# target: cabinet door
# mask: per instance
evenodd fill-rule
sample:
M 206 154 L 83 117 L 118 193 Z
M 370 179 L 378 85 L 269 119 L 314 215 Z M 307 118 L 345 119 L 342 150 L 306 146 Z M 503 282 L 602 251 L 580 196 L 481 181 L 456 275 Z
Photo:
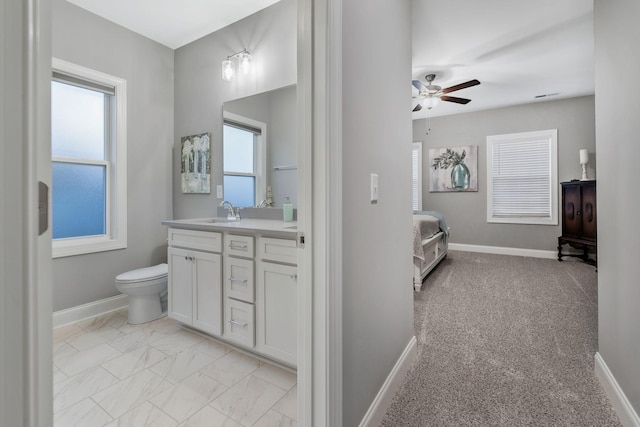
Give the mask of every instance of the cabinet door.
M 563 236 L 568 237 L 581 237 L 582 233 L 582 219 L 581 190 L 580 186 L 571 184 L 572 185 L 563 185 L 562 190 L 562 195 L 563 205 L 562 210 L 563 214 L 562 231 Z
M 171 248 L 168 249 L 168 316 L 185 324 L 192 324 L 192 271 L 191 252 L 183 249 Z
M 257 268 L 256 317 L 256 347 L 258 351 L 295 366 L 297 357 L 297 267 L 260 261 Z
M 582 218 L 583 222 L 582 229 L 582 235 L 584 239 L 597 240 L 597 229 L 596 206 L 596 186 L 595 182 L 584 182 L 582 190 Z
M 222 311 L 221 306 L 222 302 L 221 281 L 221 255 L 193 251 L 193 298 L 192 303 L 194 308 L 193 317 L 193 326 L 205 332 L 216 335 L 221 335 Z

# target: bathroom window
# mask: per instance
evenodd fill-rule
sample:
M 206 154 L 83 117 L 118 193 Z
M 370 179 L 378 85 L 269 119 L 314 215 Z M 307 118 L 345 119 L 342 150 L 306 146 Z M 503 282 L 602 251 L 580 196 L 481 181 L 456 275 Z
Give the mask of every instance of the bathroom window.
M 223 129 L 224 199 L 236 206 L 246 207 L 255 206 L 264 198 L 265 191 L 264 184 L 264 157 L 266 133 L 266 124 L 225 112 L 225 117 Z
M 554 225 L 558 225 L 558 204 L 557 149 L 557 129 L 501 135 L 487 136 L 487 222 Z
M 51 126 L 52 186 L 51 193 L 52 217 L 53 257 L 59 257 L 126 248 L 126 82 L 119 78 L 63 61 L 54 59 L 51 87 Z

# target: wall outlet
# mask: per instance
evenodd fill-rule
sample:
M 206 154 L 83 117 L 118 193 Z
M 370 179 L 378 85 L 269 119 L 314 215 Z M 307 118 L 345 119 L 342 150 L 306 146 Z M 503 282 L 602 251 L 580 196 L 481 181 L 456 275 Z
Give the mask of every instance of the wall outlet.
M 223 197 L 223 186 L 221 185 L 217 185 L 216 189 L 217 193 L 217 197 L 218 199 L 222 199 Z

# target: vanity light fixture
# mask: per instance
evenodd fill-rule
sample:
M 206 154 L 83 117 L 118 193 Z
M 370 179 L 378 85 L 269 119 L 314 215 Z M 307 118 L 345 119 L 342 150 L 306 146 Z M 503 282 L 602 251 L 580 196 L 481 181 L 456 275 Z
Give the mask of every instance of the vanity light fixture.
M 236 65 L 234 60 L 237 60 L 238 64 L 238 69 L 242 71 L 244 75 L 247 75 L 250 71 L 252 56 L 246 49 L 240 51 L 228 56 L 227 59 L 222 61 L 222 79 L 226 81 L 231 81 L 235 77 L 236 71 Z

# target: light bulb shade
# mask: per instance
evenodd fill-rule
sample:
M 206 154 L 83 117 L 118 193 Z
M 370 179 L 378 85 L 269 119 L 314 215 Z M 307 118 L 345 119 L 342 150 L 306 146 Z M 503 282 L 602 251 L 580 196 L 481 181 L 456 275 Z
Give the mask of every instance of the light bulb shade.
M 581 149 L 579 153 L 580 155 L 580 164 L 587 164 L 589 161 L 589 154 L 587 149 Z
M 429 96 L 425 98 L 424 98 L 422 102 L 422 105 L 428 109 L 432 109 L 433 107 L 437 106 L 440 100 L 440 98 L 436 96 Z
M 239 66 L 242 71 L 245 76 L 249 73 L 251 64 L 252 57 L 249 53 L 245 51 L 240 53 L 238 59 L 239 57 Z
M 226 81 L 230 81 L 234 78 L 235 72 L 234 62 L 229 59 L 222 61 L 222 79 Z

